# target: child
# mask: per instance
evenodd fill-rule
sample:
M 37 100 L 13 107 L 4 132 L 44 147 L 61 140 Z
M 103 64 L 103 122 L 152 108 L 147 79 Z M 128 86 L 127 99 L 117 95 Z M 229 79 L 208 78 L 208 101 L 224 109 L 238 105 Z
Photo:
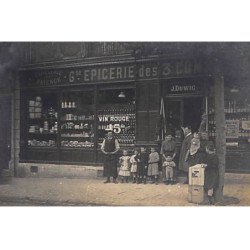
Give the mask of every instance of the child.
M 157 186 L 158 182 L 159 168 L 158 164 L 160 159 L 159 160 L 159 155 L 156 151 L 154 147 L 151 147 L 151 153 L 149 154 L 148 167 L 148 176 L 150 176 L 152 180 L 152 185 L 154 182 Z
M 138 155 L 139 157 L 139 153 L 138 149 L 135 149 L 134 151 L 134 155 L 132 155 L 130 159 L 131 167 L 130 171 L 133 179 L 133 183 L 136 183 L 137 177 L 137 170 L 139 158 Z
M 141 147 L 137 159 L 138 159 L 137 164 L 137 185 L 143 182 L 145 185 L 147 180 L 148 162 L 148 154 L 145 147 Z
M 206 154 L 204 162 L 205 172 L 204 192 L 205 198 L 204 197 L 204 202 L 206 202 L 210 204 L 214 204 L 215 189 L 219 188 L 218 187 L 219 177 L 219 162 L 217 154 L 216 156 L 216 151 L 213 143 L 210 143 L 206 148 Z M 211 189 L 213 189 L 213 193 L 212 197 L 209 197 L 208 195 L 208 191 Z
M 126 183 L 128 183 L 130 175 L 130 156 L 128 156 L 128 152 L 127 150 L 123 150 L 123 156 L 122 156 L 119 158 L 119 162 L 120 166 L 119 175 L 121 178 L 121 182 L 123 183 L 125 179 Z
M 174 178 L 173 180 L 174 174 L 174 169 L 176 166 L 175 162 L 173 161 L 171 156 L 167 156 L 165 159 L 165 161 L 163 163 L 163 167 L 165 168 L 166 176 L 166 185 L 170 184 L 173 185 L 174 183 Z

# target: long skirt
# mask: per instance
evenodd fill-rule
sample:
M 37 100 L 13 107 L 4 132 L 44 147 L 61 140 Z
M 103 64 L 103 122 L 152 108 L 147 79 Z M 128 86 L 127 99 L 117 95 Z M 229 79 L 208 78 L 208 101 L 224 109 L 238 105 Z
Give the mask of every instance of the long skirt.
M 110 177 L 117 178 L 117 159 L 116 155 L 104 155 L 104 167 L 103 176 L 106 177 Z
M 152 163 L 148 165 L 148 176 L 154 176 L 159 174 L 159 170 L 158 163 Z

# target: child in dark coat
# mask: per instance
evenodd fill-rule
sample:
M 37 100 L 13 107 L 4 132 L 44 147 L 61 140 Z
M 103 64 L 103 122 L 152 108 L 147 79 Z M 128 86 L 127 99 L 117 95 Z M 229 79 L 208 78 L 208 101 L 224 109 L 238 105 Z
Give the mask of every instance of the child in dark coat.
M 214 203 L 215 189 L 218 188 L 219 182 L 219 160 L 217 154 L 216 156 L 216 151 L 214 146 L 213 143 L 210 143 L 206 148 L 206 154 L 204 159 L 205 167 L 205 174 L 204 189 L 205 199 L 203 199 L 211 204 L 213 204 Z M 211 189 L 213 189 L 213 193 L 212 197 L 209 197 L 208 195 L 208 191 Z
M 147 151 L 145 147 L 142 147 L 141 146 L 140 151 L 136 159 L 137 159 L 137 184 L 142 183 L 142 180 L 145 185 L 147 180 L 148 162 L 148 155 Z

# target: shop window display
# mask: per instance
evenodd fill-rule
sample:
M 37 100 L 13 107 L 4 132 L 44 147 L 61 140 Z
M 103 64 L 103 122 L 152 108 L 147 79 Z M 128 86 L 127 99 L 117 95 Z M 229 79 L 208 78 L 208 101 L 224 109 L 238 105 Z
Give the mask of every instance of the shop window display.
M 133 146 L 135 142 L 135 127 L 136 123 L 135 112 L 135 89 L 117 89 L 115 90 L 100 90 L 98 94 L 99 105 L 98 112 L 98 141 L 99 145 L 101 144 L 106 135 L 108 131 L 112 131 L 117 139 L 121 147 L 126 146 Z
M 226 146 L 230 148 L 249 148 L 250 142 L 250 98 L 241 91 L 237 89 L 235 90 L 231 88 L 225 88 L 225 104 L 224 108 L 226 121 Z M 215 111 L 214 105 L 210 105 L 209 112 L 209 134 L 211 138 L 215 140 L 216 134 L 216 124 L 215 115 L 214 111 Z M 213 103 L 213 101 L 210 102 Z
M 94 96 L 92 91 L 83 91 L 81 92 L 70 92 L 62 94 L 61 105 L 61 113 L 60 126 L 61 136 L 60 134 L 61 142 L 61 147 L 70 148 L 94 148 L 94 119 L 95 121 L 94 112 Z
M 57 98 L 55 94 L 43 94 L 41 95 L 33 95 L 29 97 L 28 104 L 28 136 L 27 141 L 28 147 L 57 147 L 58 123 Z

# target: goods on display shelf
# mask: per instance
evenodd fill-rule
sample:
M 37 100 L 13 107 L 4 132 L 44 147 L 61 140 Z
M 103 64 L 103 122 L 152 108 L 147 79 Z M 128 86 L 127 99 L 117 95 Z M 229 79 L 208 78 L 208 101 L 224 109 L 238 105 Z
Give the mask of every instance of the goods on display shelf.
M 93 130 L 93 124 L 85 123 L 76 124 L 73 122 L 65 122 L 67 123 L 63 123 L 61 126 L 62 131 L 63 129 L 65 130 L 69 129 L 74 130 L 82 130 L 80 129 L 85 130 L 83 129 L 88 130 Z
M 115 134 L 114 135 L 118 140 L 121 144 L 129 145 L 134 144 L 135 138 L 135 126 L 136 122 L 135 117 L 135 108 L 132 104 L 128 106 L 121 106 L 104 108 L 103 110 L 99 110 L 98 113 L 98 142 L 100 143 L 105 137 L 107 133 L 107 132 L 111 131 Z
M 30 119 L 41 118 L 42 116 L 42 101 L 41 97 L 37 96 L 34 100 L 29 100 L 29 117 Z
M 226 121 L 226 145 L 230 147 L 234 147 L 245 146 L 250 143 L 250 105 L 247 99 L 243 100 L 226 100 L 224 109 Z M 209 110 L 209 134 L 210 138 L 215 138 L 216 134 L 215 108 L 212 105 Z
M 83 141 L 85 142 L 75 140 L 75 141 L 74 141 L 65 140 L 61 141 L 61 146 L 64 147 L 73 147 L 86 148 L 90 148 L 94 147 L 94 143 L 89 141 Z
M 250 107 L 248 101 L 246 99 L 243 101 L 237 101 L 235 100 L 225 101 L 225 113 L 229 114 L 234 113 L 246 113 L 250 112 Z
M 52 118 L 56 119 L 58 115 L 58 114 L 54 108 L 52 107 L 46 108 L 45 104 L 44 106 L 42 100 L 42 98 L 38 96 L 31 100 L 29 100 L 29 108 L 28 106 L 29 118 L 32 119 L 38 119 L 42 118 L 47 119 Z
M 56 145 L 56 144 L 55 140 L 51 140 L 45 141 L 46 140 L 39 141 L 41 140 L 32 139 L 34 140 L 28 140 L 28 146 L 35 147 L 55 147 Z
M 78 137 L 87 138 L 94 137 L 94 134 L 90 132 L 83 132 L 81 133 L 63 133 L 62 132 L 61 137 Z
M 62 101 L 61 103 L 61 107 L 62 109 L 71 108 L 77 108 L 76 103 L 75 101 Z
M 61 120 L 66 121 L 93 121 L 94 119 L 94 115 L 77 115 L 70 113 L 66 114 L 63 115 Z
M 51 133 L 51 134 L 56 133 L 58 133 L 58 123 L 55 121 L 53 121 L 49 126 L 49 122 L 48 121 L 44 121 L 42 125 L 37 125 L 39 124 L 34 125 L 30 125 L 29 128 L 28 132 L 31 134 L 34 133 L 46 134 Z

